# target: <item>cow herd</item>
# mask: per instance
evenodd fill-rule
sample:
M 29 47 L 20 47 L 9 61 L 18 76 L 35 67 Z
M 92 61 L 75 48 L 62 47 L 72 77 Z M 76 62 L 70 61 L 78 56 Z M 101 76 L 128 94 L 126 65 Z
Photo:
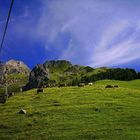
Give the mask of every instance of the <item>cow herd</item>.
M 0 94 L 0 103 L 5 103 L 6 101 L 9 97 L 13 96 L 14 94 L 13 92 L 10 93 L 6 95 L 6 94 Z M 86 83 L 80 83 L 78 84 L 78 87 L 83 87 L 86 86 L 86 85 L 91 86 L 93 85 L 93 83 L 88 83 L 87 85 Z M 36 89 L 36 91 L 37 93 L 43 93 L 44 90 L 43 89 L 47 87 L 40 87 Z M 118 85 L 106 85 L 105 88 L 118 88 L 119 86 Z M 61 84 L 58 86 L 60 88 L 60 87 L 66 87 L 67 86 L 66 84 Z M 49 86 L 49 87 L 52 87 L 52 86 Z M 22 91 L 20 90 L 22 92 Z M 47 86 L 48 87 L 48 86 Z
M 59 87 L 64 87 L 73 86 L 71 85 L 66 84 L 62 83 L 64 84 L 57 84 L 59 85 L 55 84 L 49 84 L 41 87 L 46 88 L 57 87 L 61 88 Z M 83 87 L 87 85 L 92 86 L 94 84 L 92 83 L 83 83 L 85 82 L 77 84 L 78 87 Z
M 116 85 L 108 85 L 104 88 L 118 88 L 120 86 Z
M 54 86 L 48 85 L 50 86 L 46 86 L 39 88 L 37 88 L 37 93 L 43 93 L 43 88 L 50 87 L 51 88 L 52 87 L 56 87 Z M 79 82 L 78 87 L 83 87 L 87 85 L 89 86 L 93 86 L 93 83 L 87 83 L 89 84 L 84 83 L 80 83 Z M 105 88 L 118 88 L 120 86 L 116 85 L 106 85 Z M 65 84 L 61 84 L 58 86 L 59 88 L 63 87 L 67 87 L 67 85 Z

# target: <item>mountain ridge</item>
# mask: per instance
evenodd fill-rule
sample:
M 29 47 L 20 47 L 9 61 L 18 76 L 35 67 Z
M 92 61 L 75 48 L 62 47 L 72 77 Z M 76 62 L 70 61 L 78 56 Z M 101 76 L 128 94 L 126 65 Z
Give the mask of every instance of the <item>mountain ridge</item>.
M 93 68 L 89 66 L 73 65 L 70 61 L 64 60 L 49 60 L 51 61 L 46 61 L 42 64 L 38 64 L 34 67 L 30 73 L 29 80 L 28 84 L 23 88 L 26 90 L 34 88 L 41 87 L 45 86 L 45 87 L 65 85 L 69 86 L 73 86 L 77 85 L 82 82 L 86 83 L 93 82 L 104 79 L 108 79 L 121 80 L 127 81 L 131 80 L 138 79 L 140 74 L 135 71 L 134 69 L 130 69 L 126 68 L 127 69 L 119 68 L 111 68 L 105 67 L 97 68 Z
M 131 80 L 138 79 L 140 78 L 140 72 L 136 72 L 134 69 L 122 68 L 111 68 L 105 67 L 97 68 L 93 68 L 89 66 L 73 65 L 70 61 L 64 60 L 52 60 L 46 61 L 42 64 L 37 64 L 31 71 L 28 67 L 28 66 L 21 61 L 13 60 L 8 60 L 10 61 L 6 62 L 3 68 L 7 70 L 8 80 L 8 85 L 13 85 L 17 83 L 18 87 L 23 87 L 23 90 L 28 90 L 33 88 L 42 87 L 64 86 L 76 86 L 81 82 L 86 84 L 90 82 L 94 82 L 100 80 L 106 79 L 119 80 L 127 81 Z M 1 79 L 1 85 L 3 85 L 4 85 L 4 81 L 3 80 L 3 84 Z M 2 74 L 0 72 L 0 76 L 2 79 Z

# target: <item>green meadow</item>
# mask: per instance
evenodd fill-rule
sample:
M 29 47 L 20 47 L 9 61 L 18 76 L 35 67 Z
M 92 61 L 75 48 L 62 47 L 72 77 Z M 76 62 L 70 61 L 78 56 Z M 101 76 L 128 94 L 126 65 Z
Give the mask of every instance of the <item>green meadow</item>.
M 78 87 L 48 88 L 44 89 L 44 93 L 37 94 L 35 89 L 22 93 L 18 93 L 7 100 L 6 104 L 0 104 L 0 140 L 65 140 L 128 140 L 140 140 L 140 80 L 136 80 L 127 82 L 120 81 L 106 80 L 102 80 L 104 81 L 99 81 L 93 84 L 93 86 Z M 106 89 L 105 86 L 109 84 L 114 85 L 118 85 L 120 88 L 114 88 Z M 22 109 L 24 109 L 28 112 L 25 114 L 17 114 Z

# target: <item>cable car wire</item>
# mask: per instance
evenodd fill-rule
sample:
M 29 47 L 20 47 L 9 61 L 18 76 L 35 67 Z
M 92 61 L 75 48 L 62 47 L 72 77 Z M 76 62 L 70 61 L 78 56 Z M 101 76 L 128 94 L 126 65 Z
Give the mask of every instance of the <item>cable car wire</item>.
M 15 0 L 12 0 L 11 3 L 10 8 L 8 14 L 6 23 L 5 28 L 3 33 L 2 40 L 0 46 L 0 55 L 1 53 L 4 42 L 5 37 L 8 25 L 10 18 L 11 13 L 14 1 Z

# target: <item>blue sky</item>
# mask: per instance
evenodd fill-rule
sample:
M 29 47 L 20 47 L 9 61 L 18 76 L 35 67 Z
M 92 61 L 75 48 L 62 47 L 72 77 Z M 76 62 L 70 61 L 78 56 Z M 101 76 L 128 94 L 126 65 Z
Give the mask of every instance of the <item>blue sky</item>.
M 11 17 L 1 56 L 0 55 L 1 59 L 5 61 L 11 59 L 15 59 L 24 61 L 28 66 L 32 68 L 36 63 L 42 63 L 46 60 L 63 59 L 70 60 L 73 64 L 88 65 L 94 67 L 100 67 L 104 66 L 115 67 L 124 67 L 135 68 L 136 70 L 140 70 L 140 4 L 140 0 L 15 0 Z M 0 0 L 0 39 L 2 35 L 9 6 L 10 6 L 10 0 Z

